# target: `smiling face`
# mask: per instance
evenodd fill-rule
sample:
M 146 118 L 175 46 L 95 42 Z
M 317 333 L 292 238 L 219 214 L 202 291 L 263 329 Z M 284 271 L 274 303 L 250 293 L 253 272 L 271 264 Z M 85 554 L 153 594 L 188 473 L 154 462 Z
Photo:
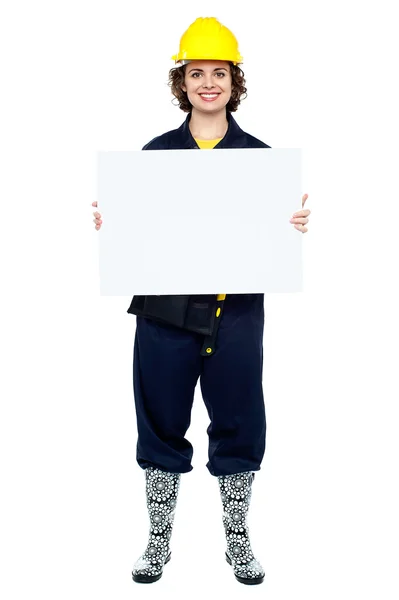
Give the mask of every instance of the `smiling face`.
M 195 109 L 205 112 L 215 112 L 220 110 L 227 105 L 230 99 L 232 90 L 232 81 L 229 62 L 217 60 L 192 60 L 186 67 L 184 83 L 181 87 L 183 91 L 187 93 L 188 99 Z

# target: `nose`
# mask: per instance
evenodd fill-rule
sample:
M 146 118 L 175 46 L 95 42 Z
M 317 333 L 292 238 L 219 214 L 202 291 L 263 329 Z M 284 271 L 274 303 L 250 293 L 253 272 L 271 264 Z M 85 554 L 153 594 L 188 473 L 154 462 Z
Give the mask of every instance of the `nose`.
M 203 87 L 209 89 L 215 87 L 215 85 L 212 80 L 212 74 L 209 74 L 205 75 L 205 80 L 203 83 Z

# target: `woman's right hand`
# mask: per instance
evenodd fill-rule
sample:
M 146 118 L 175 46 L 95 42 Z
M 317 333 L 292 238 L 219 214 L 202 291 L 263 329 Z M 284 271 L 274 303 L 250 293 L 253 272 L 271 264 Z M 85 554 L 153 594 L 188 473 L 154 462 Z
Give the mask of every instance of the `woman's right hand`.
M 94 212 L 93 214 L 95 217 L 96 218 L 92 220 L 95 222 L 95 229 L 98 230 L 100 229 L 102 222 L 101 218 L 101 214 L 98 212 Z M 97 207 L 97 201 L 96 201 L 92 203 L 92 207 L 93 206 Z

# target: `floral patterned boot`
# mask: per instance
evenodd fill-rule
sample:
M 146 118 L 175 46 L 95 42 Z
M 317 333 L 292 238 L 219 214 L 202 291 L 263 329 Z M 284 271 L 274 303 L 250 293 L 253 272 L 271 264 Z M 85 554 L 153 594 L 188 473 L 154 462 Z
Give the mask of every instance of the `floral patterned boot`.
M 180 485 L 181 474 L 164 471 L 154 467 L 147 467 L 145 471 L 147 504 L 150 520 L 150 530 L 147 548 L 133 566 L 132 577 L 134 581 L 142 583 L 151 583 L 161 578 L 164 564 L 170 560 L 171 554 L 169 547 L 173 524 L 178 493 Z
M 245 584 L 260 584 L 264 579 L 265 573 L 261 565 L 255 558 L 252 551 L 249 536 L 249 531 L 246 520 L 252 493 L 252 484 L 255 474 L 251 471 L 229 475 L 217 476 L 223 507 L 223 521 L 227 543 L 227 550 L 225 554 L 227 562 L 232 565 L 235 576 L 238 581 Z

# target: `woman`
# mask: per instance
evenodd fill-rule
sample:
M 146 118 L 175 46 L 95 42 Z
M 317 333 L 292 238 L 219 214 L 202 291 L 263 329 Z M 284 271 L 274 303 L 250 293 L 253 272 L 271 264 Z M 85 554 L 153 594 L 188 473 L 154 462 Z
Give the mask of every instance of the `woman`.
M 138 430 L 137 463 L 145 470 L 147 502 L 151 526 L 147 548 L 134 565 L 132 575 L 136 582 L 152 582 L 161 578 L 164 564 L 170 560 L 171 555 L 169 547 L 181 474 L 192 470 L 193 447 L 184 436 L 189 426 L 195 388 L 199 377 L 204 401 L 211 421 L 207 431 L 209 438 L 209 472 L 217 478 L 223 507 L 223 520 L 227 545 L 225 557 L 232 566 L 236 579 L 244 584 L 258 584 L 264 580 L 264 570 L 252 553 L 246 516 L 249 508 L 255 471 L 259 471 L 265 450 L 266 422 L 262 385 L 264 310 L 264 294 L 216 294 L 212 296 L 135 296 L 127 312 L 138 315 L 134 351 L 134 391 Z M 185 122 L 177 129 L 156 137 L 144 146 L 143 150 L 168 149 L 269 148 L 267 144 L 240 129 L 231 113 L 236 111 L 242 96 L 246 92 L 244 74 L 238 65 L 242 61 L 235 36 L 214 18 L 198 18 L 181 37 L 179 54 L 172 57 L 178 66 L 169 71 L 169 85 L 182 110 L 188 113 Z M 303 210 L 294 214 L 290 220 L 298 230 L 305 232 L 310 210 Z M 101 215 L 95 211 L 96 230 L 101 229 Z M 306 193 L 302 199 L 302 207 L 307 199 Z

